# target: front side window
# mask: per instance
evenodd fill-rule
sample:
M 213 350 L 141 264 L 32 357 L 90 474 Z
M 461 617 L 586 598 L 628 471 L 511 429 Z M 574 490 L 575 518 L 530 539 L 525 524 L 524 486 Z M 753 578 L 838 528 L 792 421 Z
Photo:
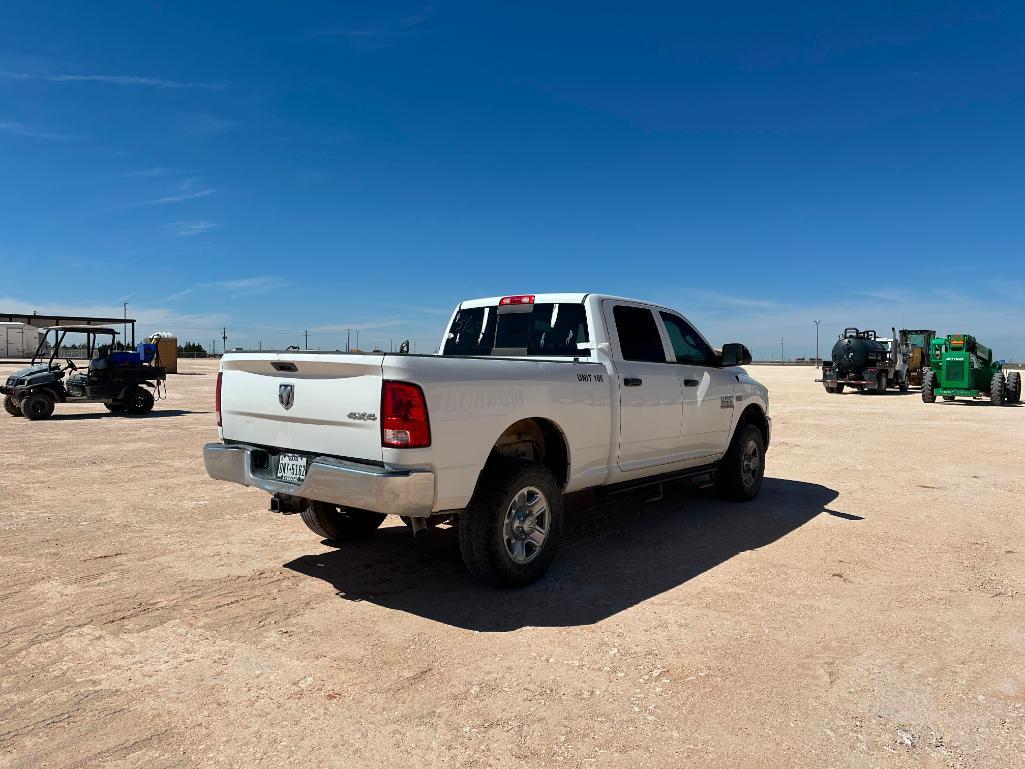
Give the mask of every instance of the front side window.
M 660 312 L 661 317 L 665 325 L 673 350 L 676 362 L 697 365 L 713 365 L 715 356 L 711 349 L 690 325 L 680 317 L 666 312 Z
M 619 305 L 613 308 L 613 314 L 620 346 L 621 354 L 624 360 L 648 362 L 666 362 L 664 349 L 653 314 L 648 308 Z

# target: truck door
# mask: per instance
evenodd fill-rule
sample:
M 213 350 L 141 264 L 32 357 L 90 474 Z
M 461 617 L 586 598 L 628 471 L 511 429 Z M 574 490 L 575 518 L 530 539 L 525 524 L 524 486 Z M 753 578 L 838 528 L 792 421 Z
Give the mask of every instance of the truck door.
M 666 351 L 654 312 L 648 307 L 607 300 L 602 306 L 613 347 L 613 358 L 617 376 L 620 405 L 618 468 L 624 472 L 678 461 L 682 418 L 680 406 L 681 384 L 674 367 L 668 364 Z
M 725 451 L 731 432 L 735 411 L 734 397 L 735 375 L 728 369 L 722 369 L 713 350 L 699 333 L 682 317 L 662 310 L 659 315 L 664 327 L 676 364 L 674 368 L 681 382 L 682 396 L 682 426 L 681 449 L 685 459 L 697 459 L 721 454 Z

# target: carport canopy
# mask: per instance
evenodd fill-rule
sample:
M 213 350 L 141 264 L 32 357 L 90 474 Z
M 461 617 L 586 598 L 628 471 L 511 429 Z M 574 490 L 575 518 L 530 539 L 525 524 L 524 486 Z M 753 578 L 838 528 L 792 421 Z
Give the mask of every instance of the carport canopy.
M 5 313 L 0 312 L 0 321 L 21 323 L 38 328 L 63 327 L 87 327 L 102 326 L 109 330 L 118 326 L 131 326 L 131 345 L 135 346 L 135 319 L 129 318 L 96 317 L 84 316 L 28 314 Z M 90 331 L 97 331 L 97 328 L 89 328 Z M 75 328 L 80 332 L 83 328 Z

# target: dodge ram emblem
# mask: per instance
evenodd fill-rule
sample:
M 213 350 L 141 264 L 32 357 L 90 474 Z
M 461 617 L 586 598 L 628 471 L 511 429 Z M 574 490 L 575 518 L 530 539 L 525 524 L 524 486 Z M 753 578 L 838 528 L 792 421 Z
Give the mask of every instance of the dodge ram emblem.
M 279 385 L 279 392 L 278 399 L 283 408 L 287 410 L 291 408 L 294 402 L 294 385 L 290 384 Z

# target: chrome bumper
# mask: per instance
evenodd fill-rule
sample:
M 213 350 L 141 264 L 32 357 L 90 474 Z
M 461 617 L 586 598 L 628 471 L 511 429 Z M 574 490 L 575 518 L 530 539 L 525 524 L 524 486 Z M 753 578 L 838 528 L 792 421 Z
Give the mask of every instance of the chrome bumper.
M 432 514 L 434 495 L 434 473 L 427 471 L 396 471 L 323 456 L 311 458 L 304 482 L 298 485 L 277 480 L 273 477 L 276 461 L 271 454 L 267 468 L 255 472 L 252 456 L 254 447 L 213 443 L 204 446 L 204 462 L 208 475 L 212 478 L 260 488 L 272 494 L 277 493 L 383 513 L 423 517 Z

